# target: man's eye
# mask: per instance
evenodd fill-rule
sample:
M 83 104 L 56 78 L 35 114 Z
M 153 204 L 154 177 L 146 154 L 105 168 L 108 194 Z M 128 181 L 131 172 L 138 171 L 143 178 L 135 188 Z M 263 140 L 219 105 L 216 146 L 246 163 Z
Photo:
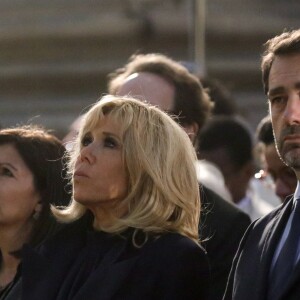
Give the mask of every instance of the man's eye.
M 285 102 L 285 98 L 282 96 L 277 96 L 272 98 L 271 97 L 270 101 L 272 105 L 279 105 L 284 103 Z
M 92 143 L 93 141 L 93 140 L 92 136 L 88 135 L 86 135 L 82 138 L 81 143 L 81 144 L 84 148 L 85 147 Z
M 104 140 L 104 146 L 110 148 L 116 148 L 118 145 L 117 141 L 114 139 L 110 137 L 106 137 Z

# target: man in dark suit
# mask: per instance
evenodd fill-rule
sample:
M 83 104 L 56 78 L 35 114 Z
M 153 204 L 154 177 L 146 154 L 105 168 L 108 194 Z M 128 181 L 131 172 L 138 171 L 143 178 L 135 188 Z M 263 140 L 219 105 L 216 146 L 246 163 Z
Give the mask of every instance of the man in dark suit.
M 163 55 L 157 54 L 134 55 L 125 66 L 109 76 L 111 77 L 108 87 L 109 94 L 126 95 L 130 95 L 145 100 L 167 112 L 174 116 L 175 120 L 182 125 L 190 137 L 195 147 L 197 147 L 199 131 L 208 118 L 213 107 L 212 103 L 197 78 L 193 75 L 184 67 L 177 62 Z M 249 217 L 241 211 L 201 184 L 200 190 L 202 205 L 201 219 L 199 229 L 200 238 L 207 251 L 211 267 L 212 287 L 211 300 L 218 300 L 222 298 L 234 255 L 237 250 L 240 241 L 246 229 L 250 223 Z
M 299 261 L 300 251 L 299 243 L 300 231 L 300 139 L 300 29 L 284 33 L 266 42 L 266 49 L 262 61 L 262 69 L 265 93 L 268 97 L 270 114 L 272 119 L 273 129 L 277 150 L 284 163 L 293 169 L 297 177 L 298 182 L 296 190 L 292 197 L 288 197 L 280 207 L 265 217 L 253 223 L 246 232 L 234 261 L 224 299 L 229 300 L 258 300 L 262 299 L 275 300 L 300 300 L 300 265 Z

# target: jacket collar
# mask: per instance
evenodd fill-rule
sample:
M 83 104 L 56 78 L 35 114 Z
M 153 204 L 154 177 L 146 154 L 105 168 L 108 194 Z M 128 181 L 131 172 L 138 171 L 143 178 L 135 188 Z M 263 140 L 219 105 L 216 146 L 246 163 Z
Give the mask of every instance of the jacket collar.
M 266 296 L 267 291 L 269 276 L 269 272 L 271 268 L 273 257 L 285 227 L 290 215 L 292 209 L 293 203 L 293 197 L 288 197 L 285 201 L 274 217 L 267 224 L 262 235 L 266 237 L 264 240 L 261 257 L 261 269 L 264 271 L 259 273 L 260 278 L 258 278 L 258 282 L 260 282 L 261 286 L 260 288 L 265 292 L 261 294 Z

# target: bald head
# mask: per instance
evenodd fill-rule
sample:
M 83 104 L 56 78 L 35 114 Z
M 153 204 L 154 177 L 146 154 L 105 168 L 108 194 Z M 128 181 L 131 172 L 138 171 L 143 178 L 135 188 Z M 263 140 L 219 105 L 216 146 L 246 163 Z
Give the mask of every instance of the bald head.
M 157 106 L 164 111 L 173 111 L 174 105 L 175 89 L 172 83 L 160 76 L 149 72 L 141 72 L 132 74 L 125 79 L 123 84 L 118 88 L 117 94 L 121 96 L 129 95 L 142 100 L 145 100 L 153 105 Z

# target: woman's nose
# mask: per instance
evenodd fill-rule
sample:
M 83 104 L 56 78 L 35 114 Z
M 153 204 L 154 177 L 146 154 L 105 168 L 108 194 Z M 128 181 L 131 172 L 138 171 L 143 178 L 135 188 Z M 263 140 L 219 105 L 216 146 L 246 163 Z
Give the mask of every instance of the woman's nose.
M 82 148 L 79 155 L 80 159 L 82 162 L 85 161 L 91 164 L 95 161 L 94 148 L 93 144 L 92 143 Z

